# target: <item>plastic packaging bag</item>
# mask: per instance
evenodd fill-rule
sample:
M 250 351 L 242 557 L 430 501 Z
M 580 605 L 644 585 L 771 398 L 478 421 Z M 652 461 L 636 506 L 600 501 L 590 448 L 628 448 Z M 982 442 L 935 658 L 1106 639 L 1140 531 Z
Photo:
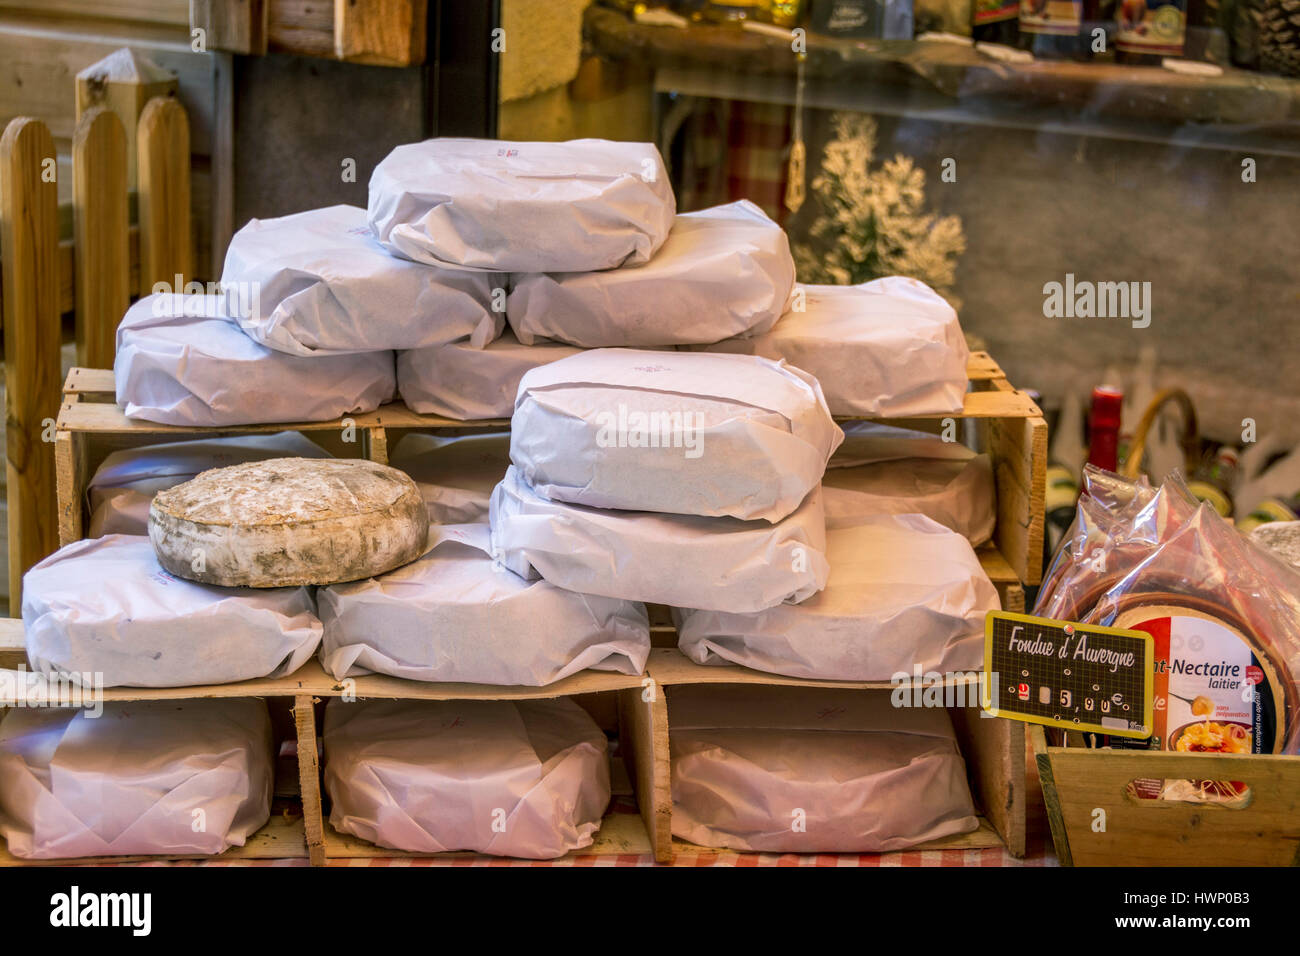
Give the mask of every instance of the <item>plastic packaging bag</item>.
M 825 406 L 816 381 L 798 369 L 755 357 L 600 348 L 531 370 L 521 381 L 512 422 L 511 458 L 524 479 L 546 498 L 590 507 L 779 521 L 794 511 L 820 481 L 828 459 L 843 438 Z
M 24 859 L 62 859 L 115 855 L 194 855 L 219 853 L 232 846 L 240 846 L 269 819 L 273 775 L 271 726 L 265 702 L 251 699 L 106 702 L 99 717 L 76 709 L 12 708 L 0 723 L 0 827 L 12 855 Z
M 489 528 L 484 524 L 436 528 L 430 551 L 413 563 L 372 579 L 318 589 L 317 598 L 325 632 L 321 655 L 325 668 L 338 679 L 371 671 L 419 681 L 544 686 L 588 668 L 631 674 L 641 674 L 650 650 L 648 619 L 643 604 L 563 590 L 543 580 L 527 581 L 493 562 L 489 554 Z
M 828 689 L 682 686 L 672 688 L 668 699 L 673 797 L 672 831 L 675 837 L 702 845 L 771 852 L 885 852 L 972 830 L 978 826 L 962 760 L 947 712 L 940 708 L 893 708 L 888 695 Z
M 436 346 L 465 338 L 479 349 L 497 337 L 504 329 L 504 316 L 491 308 L 493 287 L 505 289 L 506 277 L 434 268 L 390 255 L 371 235 L 365 209 L 340 205 L 268 220 L 253 219 L 233 236 L 226 255 L 222 280 L 228 310 L 249 336 L 271 349 L 300 356 Z
M 397 147 L 376 166 L 369 183 L 369 222 L 377 238 L 395 252 L 431 265 L 510 272 L 582 272 L 646 263 L 666 239 L 675 215 L 675 199 L 661 156 L 653 144 L 586 139 L 567 142 L 511 142 L 476 139 L 441 138 Z
M 859 526 L 827 531 L 829 577 L 825 589 L 797 604 L 784 604 L 753 613 L 725 613 L 696 610 L 674 610 L 681 652 L 699 664 L 737 664 L 763 671 L 804 678 L 852 681 L 889 681 L 899 674 L 951 673 L 981 669 L 986 612 L 1001 609 L 998 596 L 967 540 L 919 514 L 865 518 Z
M 507 701 L 334 701 L 326 706 L 324 736 L 325 786 L 332 803 L 330 823 L 336 829 L 384 847 L 423 853 L 463 850 L 534 859 L 552 859 L 591 844 L 610 799 L 609 769 L 606 738 L 587 713 L 570 699 Z
M 785 232 L 753 203 L 742 201 L 678 216 L 664 245 L 647 264 L 595 272 L 514 275 L 507 303 L 507 317 L 519 340 L 528 345 L 539 339 L 552 339 L 590 348 L 613 346 L 649 348 L 681 344 L 710 343 L 733 336 L 766 332 L 786 309 L 796 272 Z
M 603 510 L 551 501 L 537 494 L 512 466 L 493 494 L 490 512 L 493 554 L 515 573 L 525 577 L 539 575 L 557 586 L 580 592 L 673 606 L 737 612 L 755 611 L 787 601 L 799 602 L 824 587 L 829 569 L 825 557 L 825 522 L 820 493 L 815 490 L 793 514 L 774 525 L 765 521 Z
M 348 414 L 372 411 L 394 397 L 396 387 L 393 352 L 377 351 L 338 355 L 298 356 L 276 351 L 253 341 L 227 313 L 221 296 L 150 295 L 131 306 L 119 327 L 114 367 L 117 400 L 129 418 L 183 426 L 211 426 L 326 421 Z

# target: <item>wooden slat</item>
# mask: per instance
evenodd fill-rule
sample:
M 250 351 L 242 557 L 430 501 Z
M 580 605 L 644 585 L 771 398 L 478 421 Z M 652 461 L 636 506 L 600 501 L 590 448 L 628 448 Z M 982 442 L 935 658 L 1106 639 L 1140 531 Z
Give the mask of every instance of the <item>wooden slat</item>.
M 300 791 L 303 810 L 304 836 L 310 862 L 314 867 L 325 863 L 324 826 L 319 759 L 315 718 L 314 698 L 310 695 L 295 697 L 293 708 L 295 722 Z
M 334 0 L 333 43 L 335 55 L 340 59 L 352 62 L 386 66 L 404 67 L 421 64 L 425 58 L 425 27 L 427 0 L 372 0 L 366 3 L 357 3 L 352 0 Z
M 671 828 L 672 802 L 668 715 L 665 696 L 660 687 L 650 685 L 623 690 L 619 695 L 620 737 L 642 820 L 652 843 L 656 862 L 670 863 L 673 855 Z
M 918 844 L 903 852 L 918 852 L 930 850 L 962 850 L 987 849 L 1003 847 L 1004 843 L 996 830 L 985 816 L 979 815 L 977 819 L 977 829 L 969 833 L 953 835 Z M 719 855 L 742 852 L 697 845 L 681 839 L 672 840 L 674 853 L 688 852 L 701 855 Z
M 254 697 L 343 697 L 425 700 L 518 700 L 543 699 L 640 687 L 643 677 L 595 671 L 584 671 L 543 687 L 510 686 L 456 683 L 426 683 L 379 675 L 369 675 L 337 681 L 323 670 L 315 657 L 291 675 L 277 678 L 263 678 L 226 684 L 163 688 L 104 688 L 100 699 L 107 701 L 169 700 Z M 18 702 L 16 693 L 0 698 L 0 706 L 10 706 Z
M 86 456 L 85 443 L 69 432 L 59 431 L 56 435 L 55 448 L 56 482 L 58 497 L 58 521 L 59 545 L 64 546 L 81 539 L 85 533 L 84 518 L 85 499 L 84 492 L 90 477 Z
M 138 137 L 139 153 L 138 161 L 139 175 L 138 204 L 140 228 L 140 295 L 150 295 L 156 283 L 164 283 L 178 293 L 193 275 L 193 237 L 191 229 L 190 150 L 189 124 L 184 108 L 173 98 L 155 98 L 147 104 L 140 118 Z
M 203 30 L 206 49 L 210 51 L 221 50 L 234 53 L 259 55 L 267 52 L 267 0 L 190 0 L 190 28 Z
M 335 16 L 333 0 L 269 0 L 267 19 L 268 51 L 327 57 L 334 57 L 334 28 Z
M 911 687 L 915 682 L 911 679 L 896 684 L 891 681 L 846 681 L 818 680 L 784 676 L 734 665 L 704 665 L 696 664 L 675 648 L 653 648 L 649 656 L 645 672 L 660 684 L 668 686 L 686 684 L 752 684 L 791 687 L 807 687 L 829 689 L 892 690 L 898 687 Z M 945 688 L 963 688 L 971 699 L 978 701 L 979 678 L 975 672 L 970 674 L 948 675 L 934 685 Z
M 21 118 L 11 121 L 0 140 L 0 255 L 3 259 L 3 311 L 6 388 L 9 593 L 11 615 L 21 608 L 22 573 L 58 547 L 53 442 L 43 440 L 47 424 L 58 414 L 61 332 L 57 291 L 57 185 L 41 175 L 55 157 L 53 140 L 48 129 L 38 120 Z
M 1024 856 L 1026 837 L 1026 748 L 1025 725 L 1017 721 L 984 716 L 978 706 L 949 709 L 976 800 L 1012 856 Z
M 76 247 L 76 331 L 78 363 L 86 367 L 112 369 L 117 325 L 130 303 L 126 139 L 119 118 L 105 107 L 95 107 L 84 113 L 73 142 L 74 186 L 74 236 Z
M 992 419 L 987 424 L 987 444 L 994 463 L 997 517 L 994 535 L 995 542 L 1021 580 L 1028 585 L 1036 585 L 1041 581 L 1046 480 L 1047 426 L 1044 419 L 1037 417 L 1019 419 Z
M 186 26 L 189 21 L 188 12 L 189 0 L 112 0 L 106 3 L 102 0 L 0 0 L 0 10 L 11 10 L 40 13 L 46 16 L 58 16 L 76 19 L 101 17 L 138 23 L 160 24 L 174 26 Z

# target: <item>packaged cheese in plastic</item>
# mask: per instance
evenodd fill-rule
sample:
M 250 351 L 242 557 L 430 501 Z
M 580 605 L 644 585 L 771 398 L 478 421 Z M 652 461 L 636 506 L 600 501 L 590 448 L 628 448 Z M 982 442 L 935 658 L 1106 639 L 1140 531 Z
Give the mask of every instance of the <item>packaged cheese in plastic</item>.
M 512 420 L 511 459 L 524 478 L 545 498 L 598 508 L 779 521 L 794 511 L 820 482 L 827 461 L 844 436 L 829 414 L 816 380 L 796 368 L 757 357 L 600 348 L 531 370 L 521 381 Z
M 63 859 L 117 855 L 213 855 L 244 842 L 269 819 L 273 773 L 271 724 L 264 700 L 247 699 L 104 702 L 102 714 L 64 708 L 12 708 L 0 723 L 0 827 L 12 855 L 24 859 Z
M 233 682 L 292 673 L 318 649 L 322 631 L 310 592 L 306 587 L 264 589 L 219 587 L 192 582 L 171 575 L 160 566 L 147 536 L 112 535 L 69 543 L 33 567 L 23 578 L 23 611 L 29 664 L 42 674 L 102 675 L 103 687 L 179 687 Z
M 410 433 L 401 438 L 390 454 L 390 465 L 408 474 L 416 483 L 427 507 L 431 526 L 487 522 L 492 490 L 504 476 L 509 464 L 509 435 L 506 431 L 453 437 L 416 433 Z
M 493 494 L 490 515 L 493 555 L 517 574 L 527 577 L 538 576 L 569 590 L 652 603 L 735 612 L 756 611 L 785 602 L 800 602 L 825 586 L 828 570 L 825 551 L 825 522 L 820 493 L 814 490 L 795 512 L 775 525 L 765 521 L 595 509 L 548 500 L 532 489 L 513 466 Z
M 831 570 L 824 590 L 797 604 L 784 604 L 749 613 L 674 609 L 681 651 L 699 664 L 736 664 L 793 677 L 849 681 L 889 681 L 901 674 L 947 674 L 981 669 L 986 612 L 1000 609 L 999 597 L 967 540 L 921 515 L 884 515 L 864 519 L 859 526 L 827 530 L 827 559 Z
M 222 296 L 150 295 L 133 303 L 119 327 L 114 367 L 117 400 L 129 418 L 183 426 L 211 426 L 326 421 L 348 414 L 372 411 L 394 397 L 396 384 L 392 351 L 307 356 L 291 355 L 265 347 L 248 336 L 226 312 Z
M 733 336 L 766 332 L 786 309 L 796 273 L 785 232 L 753 203 L 742 201 L 677 216 L 667 241 L 647 264 L 593 272 L 513 275 L 507 305 L 508 321 L 522 343 L 531 344 L 538 339 L 552 339 L 590 348 L 617 346 L 648 348 L 682 344 L 710 343 Z
M 355 701 L 331 700 L 326 707 L 323 740 L 325 759 L 324 783 L 332 804 L 330 823 L 336 829 L 386 848 L 427 853 L 461 850 L 533 859 L 549 859 L 591 845 L 611 796 L 606 738 L 589 715 L 570 699 L 550 700 Z
M 146 535 L 150 503 L 157 492 L 189 480 L 204 470 L 245 462 L 285 457 L 318 458 L 330 457 L 329 453 L 299 432 L 287 431 L 268 435 L 250 435 L 159 444 L 119 450 L 107 456 L 91 478 L 87 490 L 90 512 L 88 537 L 99 537 L 106 534 Z
M 476 348 L 468 338 L 446 345 L 399 352 L 397 359 L 397 382 L 403 401 L 415 412 L 468 421 L 508 418 L 512 415 L 520 381 L 531 369 L 583 352 L 579 348 L 556 342 L 539 342 L 531 346 L 521 345 L 512 333 L 508 331 L 485 348 Z
M 706 348 L 711 351 L 735 352 L 782 359 L 818 378 L 832 415 L 899 417 L 961 412 L 966 391 L 969 351 L 954 309 L 940 296 L 917 279 L 890 277 L 852 286 L 796 285 L 791 308 L 766 335 L 728 340 Z
M 489 528 L 484 524 L 434 528 L 432 548 L 422 558 L 397 570 L 367 580 L 322 588 L 316 593 L 325 632 L 321 655 L 325 668 L 338 679 L 371 671 L 419 681 L 544 686 L 587 668 L 639 675 L 651 648 L 648 621 L 644 604 L 564 590 L 543 580 L 526 581 L 489 557 Z
M 566 142 L 512 142 L 476 139 L 442 138 L 397 147 L 376 166 L 369 183 L 368 219 L 376 237 L 395 252 L 420 262 L 457 268 L 512 272 L 582 272 L 646 263 L 666 239 L 675 213 L 675 198 L 661 157 L 654 144 L 585 139 Z
M 390 255 L 370 234 L 365 209 L 340 205 L 268 220 L 253 219 L 233 236 L 226 255 L 221 284 L 229 310 L 250 337 L 275 350 L 298 355 L 415 348 L 444 344 L 464 337 L 480 348 L 498 336 L 504 328 L 504 316 L 492 310 L 493 288 L 505 291 L 506 277 L 435 268 Z
M 941 708 L 894 708 L 889 694 L 827 689 L 687 685 L 671 688 L 668 698 L 673 806 L 672 833 L 677 838 L 705 846 L 772 852 L 885 852 L 975 830 L 978 826 L 961 756 L 947 711 Z

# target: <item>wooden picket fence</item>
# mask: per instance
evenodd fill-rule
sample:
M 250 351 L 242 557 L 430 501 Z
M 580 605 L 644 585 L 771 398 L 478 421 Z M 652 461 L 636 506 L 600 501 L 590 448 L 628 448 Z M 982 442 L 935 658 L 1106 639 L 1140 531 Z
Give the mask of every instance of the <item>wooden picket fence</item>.
M 9 589 L 11 617 L 20 614 L 22 573 L 58 547 L 53 427 L 62 402 L 62 315 L 75 311 L 78 365 L 111 369 L 117 327 L 134 294 L 149 295 L 156 283 L 183 284 L 193 276 L 190 198 L 190 137 L 188 116 L 176 98 L 155 96 L 140 113 L 137 132 L 137 225 L 130 224 L 125 131 L 117 115 L 100 105 L 87 110 L 79 118 L 72 145 L 74 229 L 71 239 L 60 240 L 57 193 L 57 156 L 51 132 L 41 120 L 22 116 L 11 120 L 0 139 L 0 298 L 2 302 L 6 393 Z

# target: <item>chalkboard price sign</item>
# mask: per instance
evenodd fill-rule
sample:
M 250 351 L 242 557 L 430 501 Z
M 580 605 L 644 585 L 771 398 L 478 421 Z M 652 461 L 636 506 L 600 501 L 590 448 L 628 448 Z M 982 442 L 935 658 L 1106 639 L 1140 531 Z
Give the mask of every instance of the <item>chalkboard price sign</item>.
M 1153 639 L 1146 632 L 1081 624 L 1006 612 L 991 612 L 986 616 L 985 641 L 984 710 L 993 715 L 1072 730 L 1136 738 L 1150 737 L 1153 726 Z

